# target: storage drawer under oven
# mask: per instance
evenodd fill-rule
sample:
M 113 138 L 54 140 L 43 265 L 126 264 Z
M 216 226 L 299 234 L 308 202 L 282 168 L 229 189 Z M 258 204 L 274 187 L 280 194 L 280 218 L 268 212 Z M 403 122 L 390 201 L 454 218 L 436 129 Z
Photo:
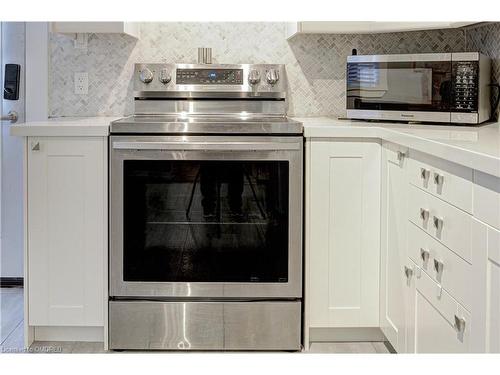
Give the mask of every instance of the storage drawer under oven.
M 148 301 L 111 301 L 109 307 L 109 345 L 111 349 L 170 350 L 301 350 L 301 303 L 297 301 L 225 302 L 170 302 Z

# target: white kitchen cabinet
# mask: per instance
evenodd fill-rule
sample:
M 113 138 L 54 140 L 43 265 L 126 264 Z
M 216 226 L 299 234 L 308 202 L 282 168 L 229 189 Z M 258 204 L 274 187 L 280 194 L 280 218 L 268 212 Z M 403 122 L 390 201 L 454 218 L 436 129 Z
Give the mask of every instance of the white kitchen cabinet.
M 65 327 L 75 327 L 76 334 L 96 341 L 95 336 L 83 333 L 82 327 L 99 327 L 101 339 L 104 335 L 107 263 L 107 137 L 27 137 L 27 222 L 28 322 L 29 326 L 35 327 L 35 339 L 43 339 L 42 334 L 48 337 L 57 338 L 57 331 L 67 339 L 77 340 Z M 50 326 L 55 328 L 50 334 Z
M 313 328 L 379 327 L 379 269 L 380 247 L 380 182 L 381 146 L 377 141 L 367 139 L 358 141 L 309 141 L 306 146 L 306 249 L 306 329 Z
M 406 352 L 405 338 L 406 334 L 405 313 L 405 298 L 407 294 L 406 276 L 404 270 L 407 263 L 406 241 L 407 233 L 407 220 L 406 213 L 408 182 L 407 171 L 408 157 L 408 149 L 385 141 L 382 145 L 382 173 L 381 190 L 382 194 L 381 205 L 381 253 L 380 270 L 381 274 L 380 281 L 380 327 L 388 340 L 397 352 Z
M 128 35 L 139 39 L 139 24 L 134 22 L 52 22 L 49 29 L 54 33 L 70 34 L 85 33 L 115 33 Z
M 486 274 L 487 278 L 486 285 L 487 301 L 486 324 L 487 328 L 486 341 L 486 351 L 492 353 L 500 353 L 500 231 L 490 227 L 487 227 L 487 238 L 488 258 Z
M 355 21 L 303 21 L 301 22 L 292 22 L 287 25 L 287 39 L 299 34 L 372 34 L 379 33 L 402 32 L 437 29 L 442 29 L 457 28 L 473 24 L 473 22 L 399 22 Z
M 490 225 L 495 228 L 500 230 L 500 178 L 498 177 L 483 173 L 478 171 L 474 171 L 473 200 L 473 215 L 479 220 Z

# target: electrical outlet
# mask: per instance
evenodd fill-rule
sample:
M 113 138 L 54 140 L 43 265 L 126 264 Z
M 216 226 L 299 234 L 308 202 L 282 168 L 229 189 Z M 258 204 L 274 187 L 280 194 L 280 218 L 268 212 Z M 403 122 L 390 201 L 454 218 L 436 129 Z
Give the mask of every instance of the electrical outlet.
M 74 90 L 75 94 L 81 95 L 85 95 L 88 94 L 88 73 L 86 72 L 77 72 L 79 73 L 74 73 Z

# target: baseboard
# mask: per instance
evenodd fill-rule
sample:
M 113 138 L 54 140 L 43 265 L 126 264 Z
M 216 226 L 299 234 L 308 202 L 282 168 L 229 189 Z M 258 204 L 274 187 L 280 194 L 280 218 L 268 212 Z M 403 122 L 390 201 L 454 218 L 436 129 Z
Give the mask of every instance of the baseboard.
M 71 341 L 94 342 L 104 342 L 104 327 L 89 327 L 67 326 L 34 326 L 34 341 Z
M 379 327 L 356 327 L 354 328 L 310 328 L 309 333 L 309 342 L 352 342 L 375 341 L 386 341 L 386 339 Z
M 23 287 L 24 283 L 24 281 L 23 277 L 0 277 L 0 287 Z

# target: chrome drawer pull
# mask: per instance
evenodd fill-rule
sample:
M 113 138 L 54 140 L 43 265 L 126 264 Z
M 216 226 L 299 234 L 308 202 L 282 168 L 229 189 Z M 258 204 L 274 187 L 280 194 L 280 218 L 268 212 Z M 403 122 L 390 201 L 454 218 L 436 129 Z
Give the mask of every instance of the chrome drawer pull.
M 455 320 L 454 327 L 456 329 L 458 333 L 464 333 L 465 329 L 466 323 L 465 319 L 461 318 L 459 318 L 456 314 L 454 317 Z
M 427 169 L 422 167 L 421 170 L 421 177 L 423 180 L 427 180 L 428 179 L 430 175 L 430 171 Z
M 443 225 L 443 219 L 439 217 L 435 216 L 433 218 L 433 222 L 434 226 L 438 232 L 439 231 L 442 229 Z
M 444 264 L 443 262 L 436 259 L 434 259 L 434 266 L 435 270 L 438 275 L 442 273 L 443 272 Z
M 41 143 L 37 142 L 31 145 L 33 146 L 31 147 L 32 151 L 39 151 L 40 149 L 40 144 Z
M 404 272 L 407 279 L 410 279 L 412 277 L 413 273 L 413 269 L 407 266 L 404 266 Z
M 403 160 L 406 156 L 406 152 L 400 151 L 398 151 L 398 159 L 399 161 L 403 161 Z
M 406 156 L 406 153 L 401 151 L 397 151 L 397 157 L 398 161 L 402 161 Z
M 422 248 L 420 250 L 420 254 L 423 262 L 426 263 L 427 263 L 430 255 L 429 251 Z
M 422 220 L 426 221 L 428 219 L 429 215 L 429 210 L 422 208 L 420 208 L 420 216 Z
M 444 181 L 444 176 L 436 172 L 434 174 L 434 180 L 435 184 L 440 185 L 442 185 Z

